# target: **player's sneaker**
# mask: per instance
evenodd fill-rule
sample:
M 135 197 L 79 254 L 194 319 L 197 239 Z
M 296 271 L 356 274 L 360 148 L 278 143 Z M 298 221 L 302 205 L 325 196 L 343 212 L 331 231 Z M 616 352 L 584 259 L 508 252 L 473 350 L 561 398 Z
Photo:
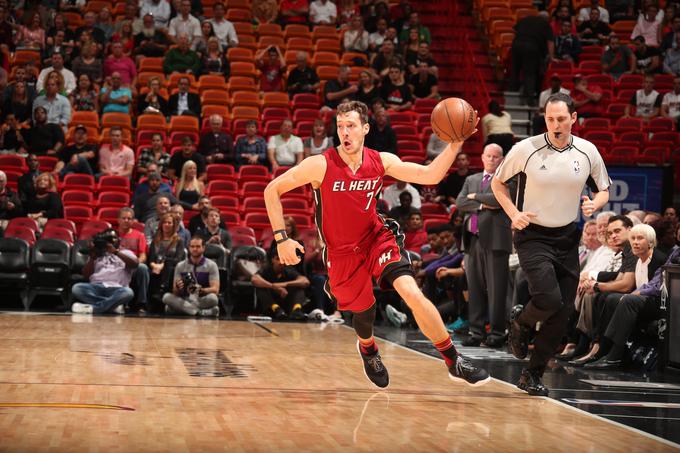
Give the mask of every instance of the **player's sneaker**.
M 389 383 L 389 376 L 387 370 L 382 362 L 379 352 L 372 354 L 365 354 L 361 352 L 360 343 L 357 339 L 357 349 L 363 362 L 365 375 L 376 387 L 383 389 L 388 387 Z
M 510 352 L 518 359 L 525 359 L 528 354 L 528 347 L 530 332 L 529 328 L 520 324 L 518 319 L 523 310 L 523 305 L 515 305 L 511 311 L 509 322 L 508 344 Z
M 455 381 L 463 381 L 472 386 L 480 386 L 485 384 L 490 381 L 491 377 L 485 369 L 477 367 L 467 359 L 460 355 L 459 354 L 456 361 L 449 369 L 449 378 Z
M 92 305 L 75 302 L 74 304 L 73 302 L 71 309 L 72 313 L 87 314 L 92 314 L 93 312 L 93 307 Z
M 517 385 L 518 388 L 525 391 L 530 395 L 535 396 L 548 396 L 549 392 L 548 388 L 542 383 L 541 377 L 538 373 L 530 371 L 531 370 L 523 370 Z

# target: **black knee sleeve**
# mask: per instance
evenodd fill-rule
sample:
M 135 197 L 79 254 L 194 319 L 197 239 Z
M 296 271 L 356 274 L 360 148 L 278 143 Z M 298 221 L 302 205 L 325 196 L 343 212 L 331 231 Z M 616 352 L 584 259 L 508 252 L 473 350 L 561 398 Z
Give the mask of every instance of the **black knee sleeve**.
M 373 325 L 375 320 L 376 314 L 376 304 L 373 304 L 370 308 L 362 312 L 354 312 L 353 315 L 352 325 L 358 336 L 363 339 L 369 339 L 373 334 Z

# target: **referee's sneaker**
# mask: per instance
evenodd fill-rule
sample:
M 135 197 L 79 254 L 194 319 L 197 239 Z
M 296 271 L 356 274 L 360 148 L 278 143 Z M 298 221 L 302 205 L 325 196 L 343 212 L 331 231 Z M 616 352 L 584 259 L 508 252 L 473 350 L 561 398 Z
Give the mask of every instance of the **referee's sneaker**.
M 583 213 L 587 218 L 609 201 L 608 188 L 611 182 L 601 156 L 593 144 L 571 134 L 571 128 L 577 118 L 573 101 L 567 94 L 557 93 L 549 97 L 546 104 L 545 119 L 548 133 L 528 138 L 516 144 L 501 163 L 491 184 L 496 198 L 510 218 L 515 231 L 513 240 L 521 266 L 527 277 L 531 299 L 525 307 L 514 307 L 511 316 L 509 341 L 511 352 L 521 360 L 527 356 L 528 335 L 540 323 L 529 362 L 520 379 L 518 386 L 532 395 L 548 395 L 548 390 L 542 383 L 542 374 L 566 331 L 568 319 L 572 312 L 579 279 L 578 247 L 581 234 L 576 222 L 580 204 Z M 516 202 L 510 198 L 507 184 L 515 176 L 519 177 Z M 593 200 L 582 194 L 586 185 L 595 193 Z

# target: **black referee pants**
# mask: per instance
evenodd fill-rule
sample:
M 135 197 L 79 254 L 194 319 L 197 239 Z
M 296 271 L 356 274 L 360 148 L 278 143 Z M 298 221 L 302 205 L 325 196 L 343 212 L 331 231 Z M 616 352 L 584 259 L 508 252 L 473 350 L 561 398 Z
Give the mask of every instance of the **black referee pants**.
M 541 325 L 534 342 L 534 350 L 530 359 L 529 370 L 542 374 L 548 362 L 555 352 L 567 329 L 568 320 L 573 310 L 579 279 L 578 247 L 581 234 L 576 224 L 570 224 L 563 227 L 551 228 L 531 224 L 523 230 L 515 231 L 514 240 L 521 267 L 527 278 L 531 298 L 519 319 L 520 323 L 533 329 L 539 321 Z

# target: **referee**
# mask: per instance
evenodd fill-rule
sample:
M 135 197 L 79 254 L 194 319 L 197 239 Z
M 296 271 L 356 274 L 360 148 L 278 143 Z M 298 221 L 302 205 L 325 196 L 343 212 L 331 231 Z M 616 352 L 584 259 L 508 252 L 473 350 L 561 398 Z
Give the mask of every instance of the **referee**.
M 572 311 L 579 280 L 578 246 L 581 234 L 575 222 L 580 204 L 583 213 L 587 218 L 608 202 L 610 180 L 602 158 L 594 144 L 570 134 L 577 117 L 574 104 L 569 94 L 555 93 L 548 98 L 545 109 L 547 133 L 528 138 L 516 144 L 501 163 L 491 184 L 495 197 L 510 218 L 515 231 L 513 240 L 521 266 L 528 281 L 531 300 L 525 307 L 518 305 L 513 307 L 510 317 L 509 346 L 514 356 L 522 360 L 527 356 L 529 335 L 541 323 L 534 342 L 534 349 L 527 368 L 522 371 L 518 387 L 532 395 L 548 396 L 548 389 L 542 384 L 542 376 L 549 360 L 554 354 L 566 330 L 568 319 Z M 517 204 L 509 196 L 508 183 L 515 175 L 519 175 Z M 596 193 L 593 200 L 581 195 L 586 184 Z

